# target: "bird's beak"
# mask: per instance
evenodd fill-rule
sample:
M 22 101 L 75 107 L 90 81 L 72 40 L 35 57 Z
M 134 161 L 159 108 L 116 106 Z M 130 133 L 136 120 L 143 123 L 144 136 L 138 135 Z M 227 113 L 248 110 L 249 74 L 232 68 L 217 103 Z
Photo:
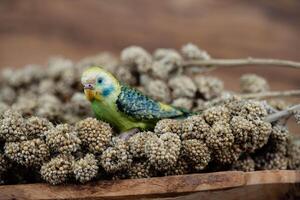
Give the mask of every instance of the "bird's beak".
M 85 84 L 84 87 L 84 92 L 86 96 L 86 98 L 90 101 L 92 101 L 93 100 L 95 96 L 94 91 L 95 93 L 94 88 L 95 87 L 91 84 Z

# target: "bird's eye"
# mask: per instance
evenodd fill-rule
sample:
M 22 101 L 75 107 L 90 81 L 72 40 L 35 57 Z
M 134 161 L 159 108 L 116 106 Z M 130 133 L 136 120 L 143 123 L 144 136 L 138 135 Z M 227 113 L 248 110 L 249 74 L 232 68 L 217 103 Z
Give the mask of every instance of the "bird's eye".
M 97 81 L 100 85 L 103 81 L 103 79 L 102 78 L 98 78 Z

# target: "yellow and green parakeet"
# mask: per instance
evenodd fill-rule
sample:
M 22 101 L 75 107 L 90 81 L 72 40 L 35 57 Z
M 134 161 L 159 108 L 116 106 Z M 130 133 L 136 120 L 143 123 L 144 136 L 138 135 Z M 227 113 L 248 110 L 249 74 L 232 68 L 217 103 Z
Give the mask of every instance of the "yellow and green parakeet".
M 97 119 L 105 121 L 114 126 L 118 131 L 123 132 L 137 128 L 143 130 L 149 129 L 153 128 L 158 120 L 165 118 L 180 118 L 188 115 L 188 113 L 177 108 L 156 101 L 144 95 L 140 92 L 121 83 L 109 72 L 99 67 L 89 67 L 82 75 L 81 81 L 84 87 L 84 91 L 87 98 L 91 103 L 92 107 Z

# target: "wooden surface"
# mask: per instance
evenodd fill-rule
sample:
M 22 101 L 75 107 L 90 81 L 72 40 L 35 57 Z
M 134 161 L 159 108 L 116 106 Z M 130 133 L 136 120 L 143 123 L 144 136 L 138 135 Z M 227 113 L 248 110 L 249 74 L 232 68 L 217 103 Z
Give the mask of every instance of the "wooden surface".
M 229 199 L 239 199 L 241 196 L 244 199 L 259 199 L 269 197 L 277 197 L 291 193 L 296 183 L 300 183 L 300 171 L 294 171 L 284 170 L 278 171 L 265 171 L 249 172 L 249 173 L 233 171 L 211 173 L 199 174 L 193 174 L 181 176 L 175 176 L 155 178 L 130 180 L 110 181 L 101 181 L 94 183 L 83 185 L 50 186 L 46 184 L 7 185 L 5 186 L 0 186 L 0 200 L 27 199 L 45 199 L 43 200 L 62 199 L 66 200 L 75 199 L 129 199 L 154 198 L 189 199 L 198 199 L 198 197 L 206 198 L 221 199 L 226 200 Z M 228 197 L 224 199 L 224 195 Z

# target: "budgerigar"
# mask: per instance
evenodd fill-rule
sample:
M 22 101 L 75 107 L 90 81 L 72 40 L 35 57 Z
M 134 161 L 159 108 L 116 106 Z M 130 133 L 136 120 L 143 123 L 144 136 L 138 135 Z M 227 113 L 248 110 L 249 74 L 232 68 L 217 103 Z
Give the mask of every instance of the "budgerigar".
M 84 91 L 87 98 L 91 103 L 92 107 L 97 119 L 105 121 L 109 123 L 113 126 L 120 132 L 125 132 L 137 128 L 141 130 L 144 130 L 153 128 L 158 120 L 165 118 L 179 118 L 188 115 L 188 113 L 180 109 L 162 103 L 154 100 L 144 95 L 140 92 L 124 84 L 122 84 L 109 72 L 99 67 L 89 67 L 82 75 L 81 81 L 84 87 Z

